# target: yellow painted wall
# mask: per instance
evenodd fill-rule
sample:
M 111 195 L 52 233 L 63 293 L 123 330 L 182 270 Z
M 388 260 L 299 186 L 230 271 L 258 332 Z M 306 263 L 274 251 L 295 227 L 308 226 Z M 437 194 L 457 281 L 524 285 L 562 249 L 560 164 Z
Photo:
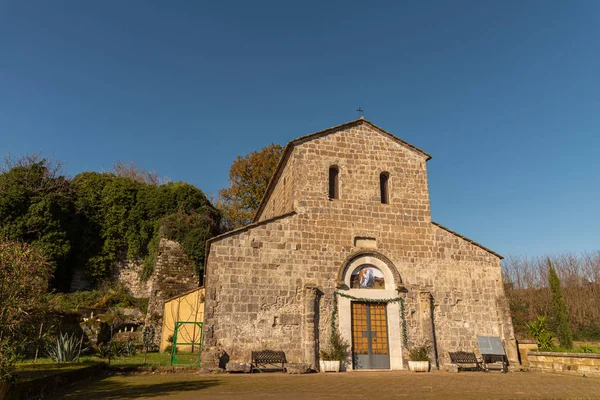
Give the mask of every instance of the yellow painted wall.
M 174 334 L 174 330 L 175 322 L 203 322 L 204 318 L 204 302 L 205 288 L 199 288 L 174 298 L 165 301 L 164 309 L 162 334 L 160 348 L 161 353 L 169 345 L 168 338 Z M 180 327 L 178 334 L 178 342 L 198 342 L 200 337 L 200 331 L 198 325 L 184 325 Z M 183 352 L 192 351 L 191 346 L 186 346 L 178 345 L 178 351 Z M 193 351 L 197 351 L 196 347 Z

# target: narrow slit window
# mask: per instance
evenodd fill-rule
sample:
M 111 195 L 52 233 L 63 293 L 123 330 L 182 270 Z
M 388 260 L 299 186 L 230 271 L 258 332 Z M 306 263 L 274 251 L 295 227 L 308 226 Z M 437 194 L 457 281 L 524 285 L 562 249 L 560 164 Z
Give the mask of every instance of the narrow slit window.
M 338 199 L 339 197 L 339 171 L 337 167 L 333 166 L 329 168 L 329 198 L 332 199 Z
M 389 187 L 388 189 L 389 174 L 386 172 L 382 172 L 380 175 L 380 189 L 381 203 L 384 204 L 389 204 Z

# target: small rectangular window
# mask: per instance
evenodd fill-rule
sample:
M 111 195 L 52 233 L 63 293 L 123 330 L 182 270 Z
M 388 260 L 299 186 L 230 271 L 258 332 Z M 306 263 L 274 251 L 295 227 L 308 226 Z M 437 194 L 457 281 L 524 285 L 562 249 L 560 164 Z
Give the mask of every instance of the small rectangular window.
M 383 172 L 380 176 L 380 189 L 381 203 L 384 204 L 389 204 L 389 200 L 388 185 L 389 175 L 387 172 Z
M 339 185 L 338 178 L 339 172 L 337 167 L 330 167 L 329 170 L 329 198 L 332 199 L 338 199 L 339 197 Z

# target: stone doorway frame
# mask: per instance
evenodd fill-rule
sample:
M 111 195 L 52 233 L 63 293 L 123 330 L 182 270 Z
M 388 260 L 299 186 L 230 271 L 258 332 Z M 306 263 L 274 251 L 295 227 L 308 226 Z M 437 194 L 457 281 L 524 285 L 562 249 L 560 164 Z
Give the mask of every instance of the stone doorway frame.
M 339 291 L 354 297 L 376 300 L 380 299 L 395 298 L 399 296 L 403 287 L 400 276 L 395 266 L 388 258 L 381 254 L 373 251 L 362 251 L 349 256 L 338 272 L 337 286 Z M 402 337 L 402 322 L 400 318 L 400 302 L 387 303 L 388 343 L 391 370 L 404 370 L 402 355 L 403 350 Z M 385 281 L 385 289 L 352 289 L 350 285 L 351 275 L 354 270 L 364 264 L 369 264 L 379 269 L 383 274 Z M 339 331 L 342 338 L 352 344 L 352 329 L 351 300 L 342 296 L 338 296 Z M 352 370 L 351 355 L 347 361 L 347 370 Z

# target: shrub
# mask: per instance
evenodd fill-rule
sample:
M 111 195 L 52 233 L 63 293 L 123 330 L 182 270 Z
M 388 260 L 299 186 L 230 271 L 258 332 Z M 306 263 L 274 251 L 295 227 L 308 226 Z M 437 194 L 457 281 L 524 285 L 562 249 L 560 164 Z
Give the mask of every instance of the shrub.
M 600 353 L 600 348 L 595 347 L 587 344 L 583 344 L 579 346 L 578 351 L 578 352 L 585 353 Z
M 96 356 L 102 359 L 107 359 L 110 365 L 110 360 L 115 357 L 121 356 L 134 355 L 127 352 L 129 351 L 126 344 L 113 341 L 110 341 L 101 345 L 100 345 L 95 348 L 96 352 Z
M 104 281 L 98 290 L 86 291 L 80 291 L 69 293 L 55 293 L 48 295 L 48 302 L 55 311 L 65 313 L 77 312 L 81 308 L 100 308 L 119 307 L 128 308 L 132 307 L 140 309 L 143 313 L 147 311 L 148 299 L 138 299 L 132 296 L 127 290 L 121 282 Z
M 545 351 L 552 351 L 554 347 L 554 342 L 552 334 L 548 331 L 544 331 L 539 335 L 537 339 L 538 345 L 538 349 Z
M 342 338 L 337 329 L 334 329 L 330 337 L 329 347 L 325 350 L 320 351 L 321 358 L 325 361 L 336 361 L 345 362 L 349 354 L 349 344 Z
M 0 381 L 9 381 L 14 373 L 14 364 L 22 353 L 25 347 L 31 345 L 39 337 L 39 330 L 31 328 L 38 325 L 47 313 L 47 304 L 44 298 L 50 276 L 50 267 L 39 249 L 26 244 L 0 241 Z
M 124 346 L 123 350 L 124 355 L 129 357 L 131 356 L 135 356 L 135 355 L 137 352 L 137 348 L 134 342 L 133 341 L 129 341 L 124 344 Z
M 586 324 L 579 324 L 576 328 L 573 334 L 575 340 L 581 340 L 600 341 L 600 325 L 596 325 L 592 323 Z
M 409 350 L 409 359 L 412 361 L 430 361 L 429 356 L 429 354 L 432 349 L 432 347 L 427 343 L 423 343 L 423 344 L 413 347 Z
M 101 345 L 100 345 L 95 348 L 96 353 L 95 355 L 100 358 L 103 359 L 109 359 L 113 357 L 113 349 L 110 343 L 105 343 Z
M 537 316 L 535 321 L 532 321 L 526 324 L 529 334 L 535 338 L 537 342 L 539 350 L 547 351 L 551 351 L 554 347 L 553 338 L 552 334 L 547 330 L 547 320 L 545 316 Z

